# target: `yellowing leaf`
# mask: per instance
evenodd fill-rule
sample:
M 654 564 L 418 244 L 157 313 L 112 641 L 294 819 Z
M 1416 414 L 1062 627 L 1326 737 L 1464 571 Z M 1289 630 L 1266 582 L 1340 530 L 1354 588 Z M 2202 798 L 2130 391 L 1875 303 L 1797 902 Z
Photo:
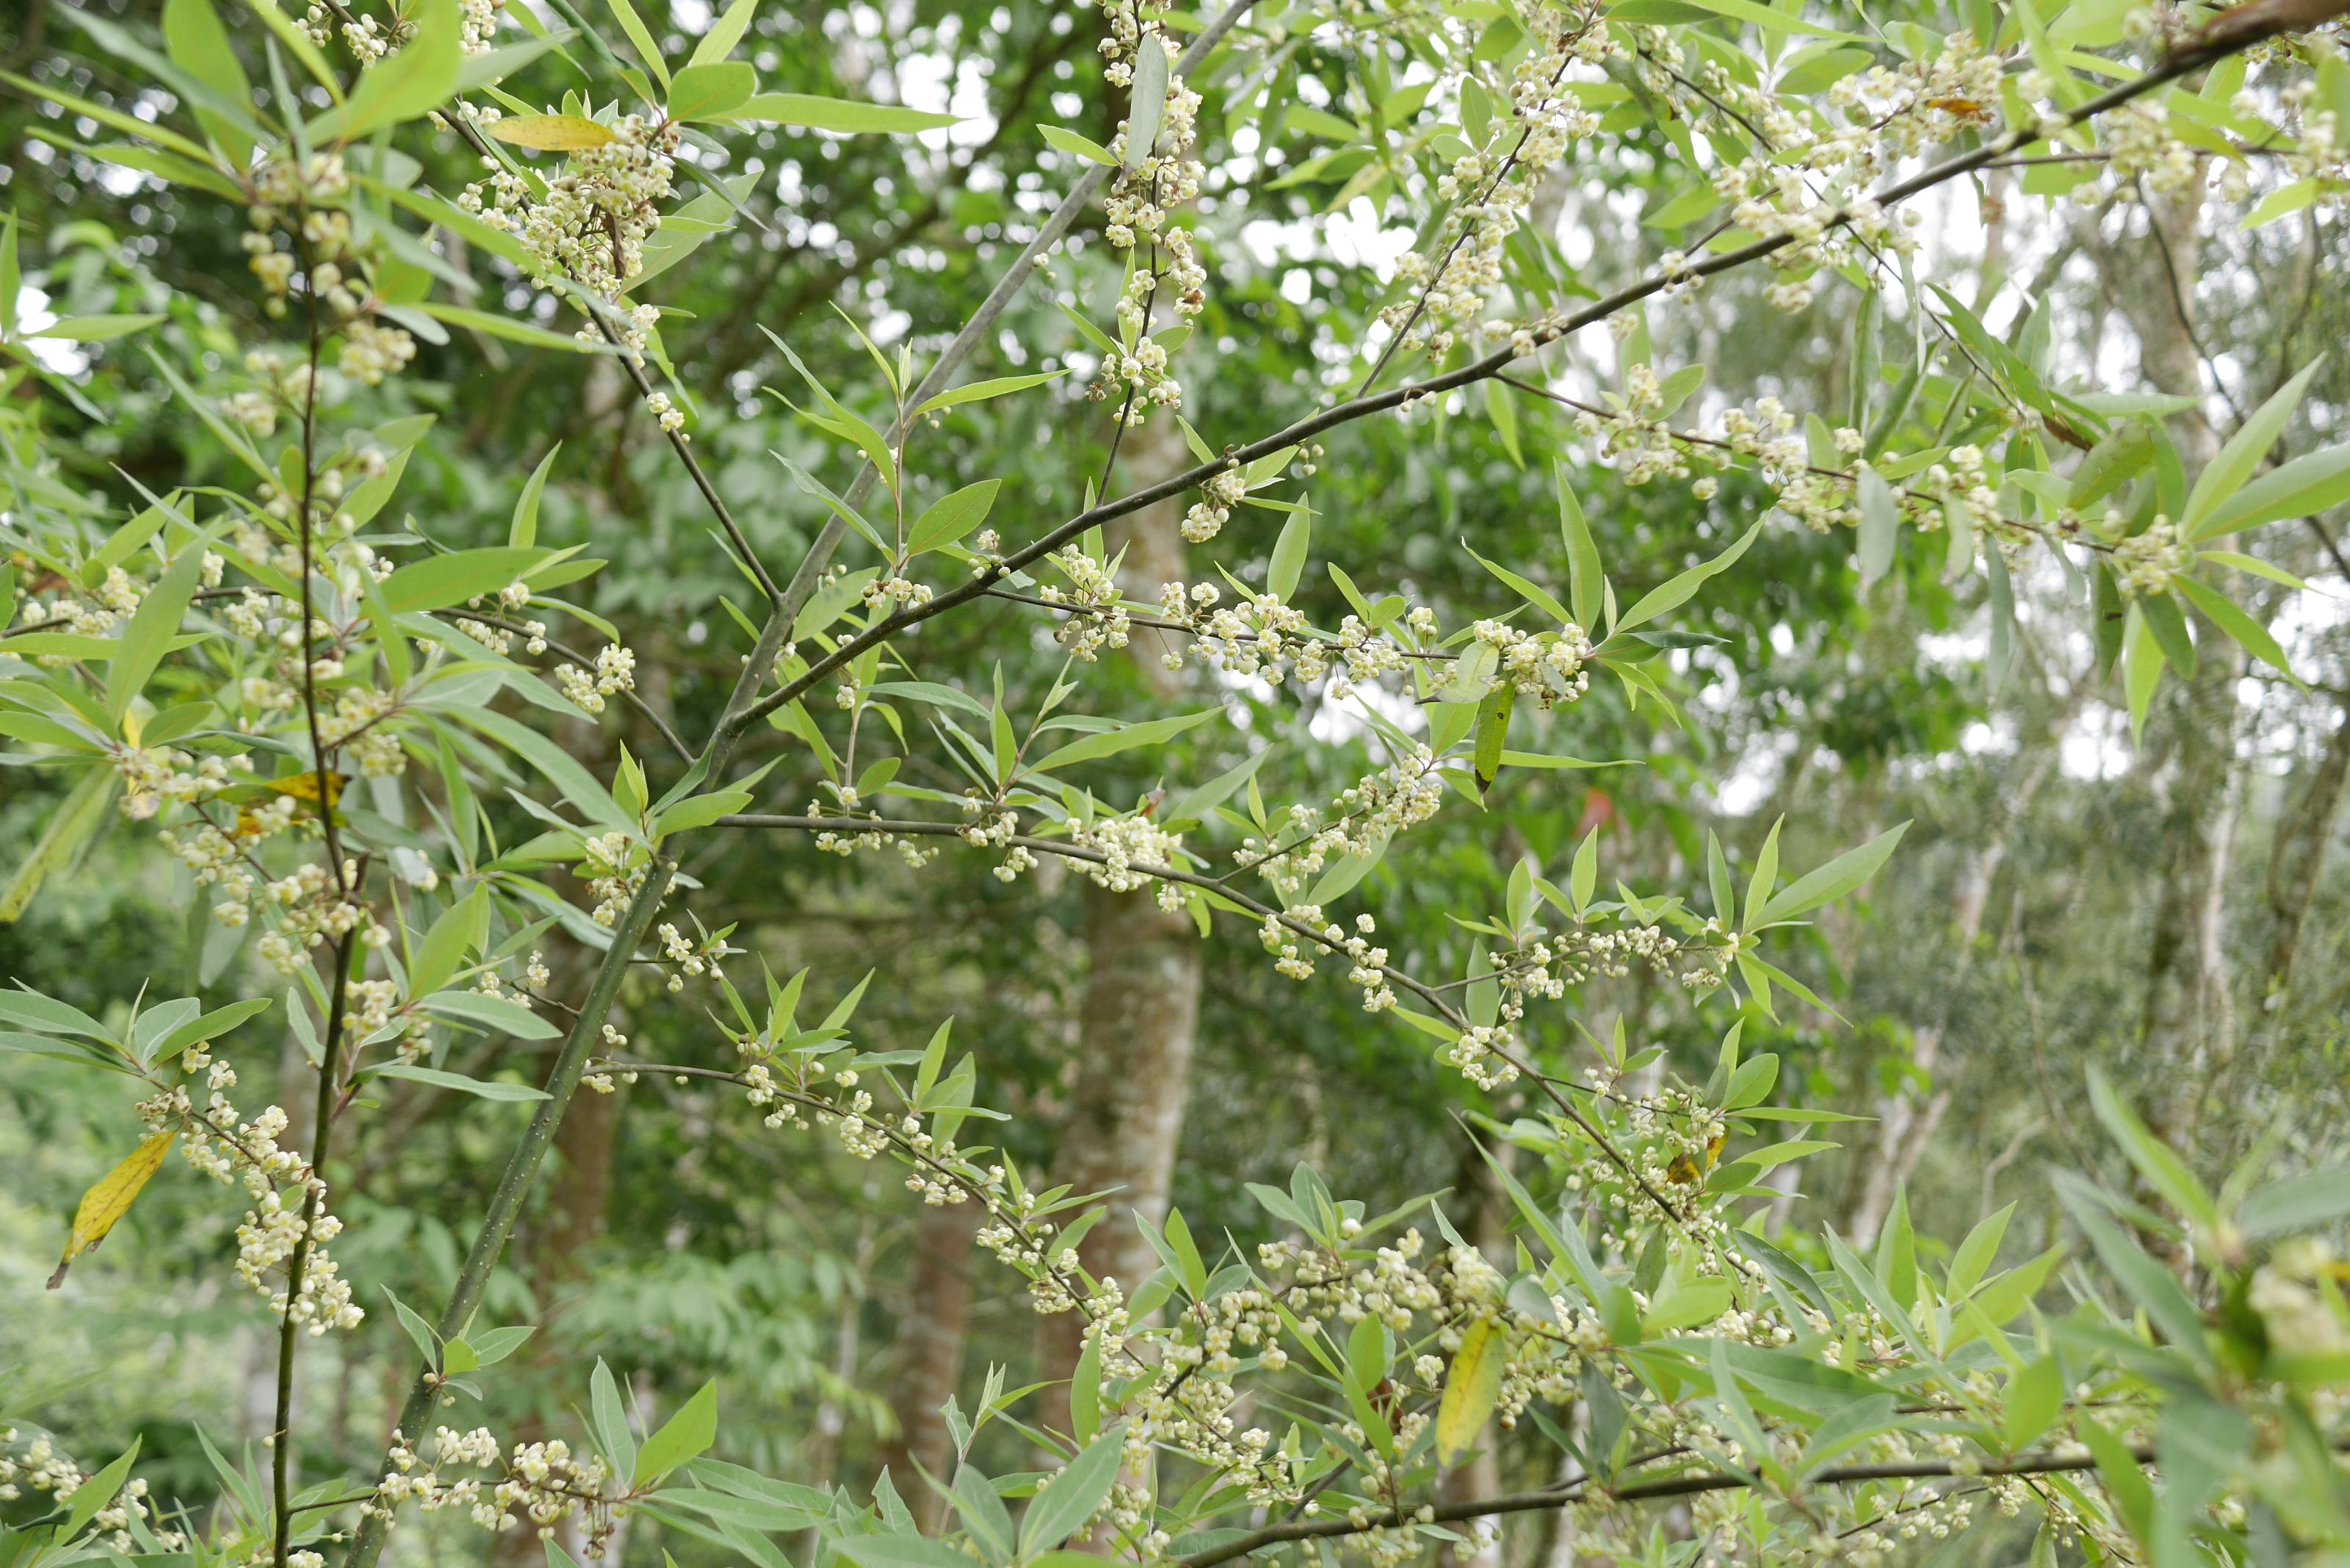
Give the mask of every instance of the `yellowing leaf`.
M 599 148 L 616 140 L 614 131 L 596 122 L 574 115 L 525 115 L 504 119 L 488 128 L 491 135 L 507 143 L 542 151 L 577 151 Z
M 1452 1361 L 1438 1411 L 1436 1449 L 1439 1464 L 1449 1469 L 1471 1449 L 1497 1402 L 1507 1350 L 1490 1322 L 1480 1319 L 1467 1330 Z
M 313 772 L 306 772 L 268 782 L 263 787 L 273 793 L 307 803 L 316 803 L 319 794 L 318 774 Z M 336 770 L 327 773 L 327 804 L 330 808 L 337 805 L 348 776 Z
M 47 1282 L 48 1289 L 59 1288 L 72 1262 L 97 1246 L 124 1215 L 161 1163 L 176 1135 L 167 1130 L 152 1136 L 85 1193 L 77 1210 L 73 1225 L 60 1264 Z

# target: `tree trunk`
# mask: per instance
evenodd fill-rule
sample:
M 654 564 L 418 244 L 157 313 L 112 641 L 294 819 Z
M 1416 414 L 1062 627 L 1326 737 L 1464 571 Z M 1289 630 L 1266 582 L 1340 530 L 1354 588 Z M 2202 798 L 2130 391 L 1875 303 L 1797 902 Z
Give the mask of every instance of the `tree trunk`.
M 2280 1010 L 2289 990 L 2305 922 L 2350 774 L 2350 698 L 2342 703 L 2342 714 L 2308 783 L 2278 827 L 2272 850 L 2268 881 L 2268 898 L 2274 922 L 2263 972 L 2262 1010 Z
M 2170 1102 L 2177 1111 L 2183 1088 L 2230 1049 L 2233 1021 L 2223 942 L 2225 886 L 2236 830 L 2237 706 L 2234 689 L 2241 670 L 2241 649 L 2198 617 L 2198 669 L 2163 704 L 2173 752 L 2161 848 L 2162 875 L 2149 950 L 2139 1034 L 2151 1062 L 2179 1068 Z M 2127 252 L 2101 244 L 2098 255 L 2116 301 L 2137 336 L 2143 376 L 2158 391 L 2209 396 L 2195 322 L 2194 297 L 2199 265 L 2200 183 L 2187 199 L 2150 203 L 2147 241 Z M 2190 476 L 2205 468 L 2219 450 L 2219 436 L 2199 404 L 2171 418 L 2170 431 Z
M 1163 1223 L 1189 1092 L 1189 1075 L 1201 996 L 1201 944 L 1189 914 L 1162 910 L 1149 892 L 1112 893 L 1089 886 L 1085 894 L 1089 975 L 1081 1010 L 1078 1064 L 1059 1139 L 1054 1179 L 1073 1183 L 1076 1191 L 1112 1191 L 1112 1214 L 1086 1236 L 1078 1250 L 1083 1265 L 1095 1278 L 1112 1277 L 1128 1293 L 1158 1265 L 1132 1216 Z M 1155 602 L 1161 584 L 1183 576 L 1180 496 L 1139 511 L 1107 543 L 1113 557 L 1124 548 L 1120 587 L 1128 597 Z M 1071 1312 L 1038 1319 L 1039 1376 L 1055 1382 L 1042 1392 L 1038 1417 L 1050 1430 L 1069 1430 L 1066 1386 L 1082 1349 L 1083 1318 Z M 1161 414 L 1127 436 L 1129 487 L 1147 484 L 1180 470 L 1189 459 L 1173 419 Z M 1138 628 L 1128 649 L 1142 676 L 1163 699 L 1174 696 L 1180 682 L 1163 662 L 1177 649 L 1167 634 Z
M 1087 1235 L 1077 1249 L 1083 1265 L 1095 1278 L 1114 1278 L 1128 1293 L 1158 1266 L 1136 1219 L 1163 1225 L 1187 1099 L 1201 988 L 1201 942 L 1187 913 L 1162 910 L 1149 892 L 1114 893 L 1088 886 L 1086 893 L 1089 974 L 1082 1009 L 1081 1057 L 1052 1176 L 1080 1192 L 1110 1191 L 1113 1214 Z M 1041 1376 L 1063 1385 L 1044 1389 L 1039 1417 L 1054 1431 L 1068 1431 L 1067 1380 L 1082 1350 L 1083 1317 L 1064 1312 L 1038 1319 Z
M 925 1533 L 935 1533 L 943 1512 L 943 1501 L 915 1475 L 917 1466 L 942 1482 L 951 1481 L 955 1455 L 941 1408 L 961 1386 L 972 1294 L 975 1238 L 984 1213 L 977 1203 L 968 1201 L 950 1206 L 925 1208 L 917 1234 L 916 1255 L 896 1334 L 900 1363 L 890 1400 L 899 1432 L 879 1450 L 879 1464 L 889 1469 L 900 1494 Z

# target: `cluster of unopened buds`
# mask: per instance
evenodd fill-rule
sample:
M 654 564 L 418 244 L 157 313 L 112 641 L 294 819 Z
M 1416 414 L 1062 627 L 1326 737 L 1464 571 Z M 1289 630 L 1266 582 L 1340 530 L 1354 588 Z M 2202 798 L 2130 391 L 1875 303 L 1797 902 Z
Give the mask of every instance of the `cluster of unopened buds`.
M 1573 703 L 1587 691 L 1590 677 L 1585 666 L 1594 649 L 1582 627 L 1570 622 L 1557 631 L 1529 633 L 1501 621 L 1489 619 L 1476 622 L 1471 629 L 1475 642 L 1494 649 L 1498 660 L 1497 682 L 1508 684 L 1517 694 L 1534 699 L 1544 711 L 1561 702 Z
M 728 950 L 723 938 L 703 934 L 698 939 L 689 939 L 675 924 L 664 922 L 656 932 L 665 959 L 674 967 L 665 980 L 667 990 L 673 994 L 682 991 L 688 978 L 698 978 L 714 970 Z
M 2143 532 L 2116 540 L 2112 548 L 2110 561 L 2116 588 L 2126 598 L 2167 594 L 2178 577 L 2188 572 L 2196 559 L 2193 548 L 2180 541 L 2175 525 L 2167 515 L 2158 515 Z
M 575 1453 L 564 1440 L 517 1443 L 507 1457 L 486 1428 L 462 1434 L 446 1427 L 436 1429 L 432 1459 L 423 1459 L 401 1432 L 394 1431 L 380 1487 L 362 1511 L 390 1522 L 400 1504 L 413 1501 L 423 1512 L 461 1511 L 478 1527 L 494 1532 L 526 1526 L 543 1539 L 552 1539 L 558 1525 L 576 1520 L 587 1537 L 589 1555 L 599 1555 L 613 1529 L 629 1512 L 626 1498 L 606 1495 L 612 1478 L 600 1458 Z M 446 1477 L 443 1470 L 500 1470 L 494 1480 L 474 1476 Z
M 0 1503 L 16 1502 L 29 1492 L 62 1506 L 93 1478 L 57 1449 L 48 1433 L 36 1433 L 26 1438 L 15 1426 L 0 1429 Z M 90 1517 L 89 1525 L 117 1554 L 131 1553 L 139 1545 L 130 1528 L 134 1521 L 150 1532 L 157 1544 L 172 1552 L 187 1546 L 183 1532 L 156 1528 L 158 1521 L 148 1501 L 151 1488 L 144 1477 L 125 1480 L 114 1496 Z
M 1532 9 L 1523 22 L 1534 36 L 1507 80 L 1480 84 L 1479 91 L 1507 108 L 1493 116 L 1483 141 L 1455 158 L 1435 180 L 1435 194 L 1449 207 L 1427 245 L 1400 258 L 1397 271 L 1409 292 L 1381 313 L 1381 320 L 1406 351 L 1423 350 L 1433 359 L 1448 353 L 1485 306 L 1487 294 L 1503 283 L 1506 244 L 1520 226 L 1539 183 L 1565 161 L 1573 143 L 1596 134 L 1600 121 L 1568 91 L 1567 76 L 1576 65 L 1599 66 L 1618 51 L 1596 7 L 1577 4 Z
M 910 579 L 899 572 L 886 577 L 868 582 L 861 591 L 861 598 L 868 606 L 889 605 L 893 609 L 926 605 L 934 597 L 934 591 L 930 586 Z
M 1376 853 L 1392 835 L 1426 822 L 1441 807 L 1444 787 L 1434 752 L 1423 744 L 1415 746 L 1389 766 L 1373 772 L 1339 794 L 1333 803 L 1338 815 L 1326 824 L 1313 807 L 1300 804 L 1290 808 L 1295 836 L 1266 845 L 1253 836 L 1245 837 L 1234 858 L 1241 867 L 1259 869 L 1286 903 L 1318 875 L 1328 860 L 1347 855 Z
M 635 654 L 629 649 L 616 643 L 598 651 L 591 672 L 567 662 L 556 667 L 553 676 L 563 695 L 588 714 L 602 714 L 608 696 L 634 691 Z
M 590 917 L 600 926 L 610 928 L 642 885 L 650 869 L 650 857 L 637 839 L 617 830 L 581 838 L 580 875 L 598 901 Z
M 1201 96 L 1172 73 L 1181 47 L 1164 22 L 1164 0 L 1102 0 L 1112 31 L 1101 43 L 1106 78 L 1115 86 L 1130 87 L 1146 36 L 1161 48 L 1171 71 L 1151 147 L 1125 147 L 1120 170 L 1106 202 L 1105 239 L 1117 251 L 1148 246 L 1149 263 L 1129 272 L 1117 306 L 1123 350 L 1106 358 L 1091 393 L 1097 399 L 1118 399 L 1126 424 L 1139 425 L 1150 406 L 1180 407 L 1181 388 L 1170 372 L 1167 346 L 1152 338 L 1154 309 L 1164 294 L 1178 321 L 1190 321 L 1204 309 L 1207 275 L 1192 234 L 1171 222 L 1173 210 L 1196 198 L 1205 169 L 1192 153 Z M 1134 130 L 1130 119 L 1120 130 L 1121 147 Z
M 643 246 L 660 222 L 661 205 L 670 198 L 681 131 L 675 124 L 630 114 L 606 127 L 610 140 L 571 152 L 564 171 L 541 180 L 488 160 L 485 181 L 467 187 L 459 202 L 491 226 L 516 237 L 525 253 L 535 283 L 551 291 L 580 286 L 592 295 L 627 351 L 640 359 L 659 315 L 655 306 L 618 304 L 629 283 L 643 270 Z M 601 342 L 603 333 L 593 320 L 579 332 L 583 340 Z M 653 410 L 657 417 L 674 412 L 665 399 Z
M 1121 892 L 1150 888 L 1159 907 L 1170 911 L 1182 909 L 1187 896 L 1182 885 L 1159 876 L 1160 871 L 1180 866 L 1182 850 L 1182 835 L 1167 833 L 1145 813 L 1072 822 L 1070 837 L 1075 845 L 1102 853 L 1103 860 L 1077 860 L 1076 867 L 1093 882 L 1107 890 Z
M 1055 628 L 1055 637 L 1078 661 L 1096 662 L 1102 649 L 1121 649 L 1128 645 L 1131 629 L 1130 614 L 1124 608 L 1112 566 L 1073 547 L 1053 552 L 1046 559 L 1069 580 L 1067 588 L 1049 583 L 1039 587 L 1037 597 L 1072 613 Z
M 1201 544 L 1215 538 L 1229 517 L 1231 509 L 1247 492 L 1246 477 L 1239 467 L 1235 466 L 1223 469 L 1202 483 L 1201 498 L 1190 507 L 1179 528 L 1182 537 L 1190 543 Z
M 86 594 L 61 592 L 52 601 L 27 597 L 21 614 L 22 625 L 88 636 L 105 636 L 122 619 L 134 613 L 145 596 L 143 587 L 120 566 L 109 566 L 98 587 Z M 71 660 L 58 657 L 37 660 L 52 668 L 62 668 Z
M 319 1337 L 332 1328 L 350 1330 L 366 1316 L 325 1247 L 341 1231 L 341 1221 L 324 1209 L 325 1184 L 313 1175 L 293 1196 L 273 1189 L 262 1195 L 237 1231 L 239 1249 L 235 1268 L 238 1277 L 269 1302 L 272 1313 Z M 292 1260 L 307 1237 L 307 1243 L 298 1295 L 272 1282 L 273 1273 L 290 1279 Z M 316 1209 L 305 1216 L 305 1192 L 316 1193 Z

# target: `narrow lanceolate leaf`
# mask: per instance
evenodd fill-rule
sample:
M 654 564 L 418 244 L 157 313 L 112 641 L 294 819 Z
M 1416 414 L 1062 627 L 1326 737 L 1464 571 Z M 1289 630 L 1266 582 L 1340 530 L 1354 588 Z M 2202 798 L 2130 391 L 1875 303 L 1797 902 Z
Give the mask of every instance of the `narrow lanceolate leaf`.
M 2196 543 L 2279 520 L 2314 515 L 2350 500 L 2350 445 L 2339 445 L 2299 457 L 2249 483 L 2190 530 L 2188 542 Z
M 556 114 L 506 117 L 487 129 L 491 136 L 508 144 L 541 151 L 576 151 L 599 148 L 616 140 L 616 134 L 604 125 L 577 116 Z
M 1084 1527 L 1108 1496 L 1117 1478 L 1122 1452 L 1123 1433 L 1114 1430 L 1102 1435 L 1040 1488 L 1021 1521 L 1019 1549 L 1024 1558 L 1053 1550 Z
M 2205 536 L 2202 525 L 2225 504 L 2234 500 L 2284 429 L 2322 361 L 2314 360 L 2255 410 L 2198 477 L 2187 499 L 2179 524 L 2189 541 Z
M 633 1483 L 640 1488 L 657 1480 L 708 1449 L 716 1436 L 717 1405 L 714 1383 L 705 1383 L 662 1427 L 647 1439 L 637 1455 Z
M 1864 845 L 1850 850 L 1794 882 L 1767 901 L 1761 911 L 1762 923 L 1767 924 L 1793 918 L 1846 896 L 1868 881 L 1889 857 L 1909 825 L 1906 821 Z
M 122 635 L 120 647 L 109 667 L 107 695 L 109 714 L 119 723 L 130 704 L 161 663 L 192 599 L 203 553 L 201 549 L 188 549 L 141 604 Z
M 1469 1327 L 1452 1361 L 1439 1407 L 1436 1433 L 1436 1449 L 1439 1465 L 1449 1468 L 1456 1464 L 1471 1449 L 1497 1403 L 1507 1351 L 1503 1335 L 1482 1318 Z
M 169 1131 L 154 1134 L 86 1192 L 78 1208 L 69 1236 L 59 1264 L 47 1282 L 48 1289 L 57 1289 L 62 1283 L 72 1262 L 101 1242 L 128 1210 L 161 1165 L 177 1135 Z
M 796 128 L 841 133 L 910 133 L 958 124 L 957 117 L 907 108 L 801 94 L 756 94 L 725 118 L 739 121 L 763 121 Z
M 1169 63 L 1163 47 L 1156 34 L 1145 33 L 1139 49 L 1132 81 L 1128 126 L 1123 145 L 1125 161 L 1129 167 L 1138 166 L 1149 156 L 1162 123 L 1169 83 Z
M 1893 561 L 1898 524 L 1898 508 L 1891 488 L 1880 474 L 1872 469 L 1862 471 L 1856 488 L 1861 514 L 1859 529 L 1859 565 L 1863 585 L 1872 584 L 1886 574 Z
M 1158 745 L 1218 715 L 1220 709 L 1206 709 L 1189 714 L 1130 724 L 1116 730 L 1087 735 L 1059 748 L 1031 765 L 1031 771 L 1046 772 L 1059 766 L 1108 756 L 1143 746 Z
M 110 767 L 90 768 L 52 815 L 42 835 L 0 889 L 0 924 L 13 923 L 21 916 L 49 875 L 69 863 L 99 827 L 114 792 L 116 776 Z

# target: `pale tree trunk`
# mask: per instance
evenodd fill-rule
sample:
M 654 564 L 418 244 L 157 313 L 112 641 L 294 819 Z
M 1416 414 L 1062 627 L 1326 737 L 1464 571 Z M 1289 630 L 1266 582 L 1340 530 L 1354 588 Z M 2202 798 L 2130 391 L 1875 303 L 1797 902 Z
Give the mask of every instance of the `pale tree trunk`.
M 890 1400 L 899 1432 L 881 1449 L 878 1462 L 889 1469 L 900 1495 L 926 1533 L 936 1532 L 944 1511 L 943 1501 L 916 1476 L 916 1466 L 942 1482 L 951 1481 L 955 1454 L 942 1408 L 961 1386 L 972 1297 L 976 1234 L 984 1216 L 977 1202 L 925 1208 L 915 1238 L 916 1253 L 896 1336 L 899 1365 Z
M 1881 1098 L 1877 1108 L 1878 1129 L 1875 1153 L 1847 1224 L 1856 1246 L 1872 1245 L 1901 1188 L 1913 1174 L 1953 1098 L 1956 1073 L 1941 1074 L 1941 1051 L 1953 1019 L 1957 994 L 1972 972 L 1990 891 L 2030 804 L 2053 770 L 2058 753 L 2053 747 L 2039 752 L 2017 786 L 2000 803 L 1998 818 L 1964 858 L 1952 890 L 1951 932 L 1958 960 L 1945 983 L 1939 1015 L 1915 1032 L 1912 1057 L 1934 1082 L 1924 1100 L 1903 1091 Z M 2072 716 L 2069 708 L 2057 727 L 2059 736 Z
M 2178 1068 L 2171 1098 L 2175 1111 L 2181 1093 L 2231 1047 L 2232 1011 L 2224 949 L 2224 898 L 2237 823 L 2238 706 L 2234 691 L 2242 668 L 2241 649 L 2199 618 L 2198 668 L 2162 704 L 2173 752 L 2161 848 L 2162 876 L 2149 950 L 2139 1033 L 2151 1061 Z M 2193 314 L 2199 268 L 2200 183 L 2186 200 L 2155 202 L 2147 208 L 2149 235 L 2126 254 L 2111 244 L 2098 250 L 2111 292 L 2138 338 L 2143 377 L 2159 391 L 2208 396 Z M 2190 477 L 2207 465 L 2218 451 L 2220 437 L 2199 404 L 2172 418 L 2169 428 Z
M 2267 894 L 2274 922 L 2263 974 L 2262 1007 L 2271 1012 L 2281 1008 L 2289 991 L 2306 920 L 2334 823 L 2350 778 L 2350 699 L 2344 699 L 2341 716 L 2306 784 L 2279 826 L 2272 849 Z
M 1201 943 L 1188 913 L 1161 910 L 1149 892 L 1114 893 L 1088 886 L 1086 891 L 1089 971 L 1082 1012 L 1081 1056 L 1052 1177 L 1081 1192 L 1110 1191 L 1111 1216 L 1088 1232 L 1077 1249 L 1082 1264 L 1096 1279 L 1113 1278 L 1128 1293 L 1158 1266 L 1139 1222 L 1163 1225 L 1187 1100 L 1200 996 Z M 1067 1380 L 1082 1350 L 1083 1316 L 1071 1311 L 1038 1318 L 1040 1376 L 1057 1382 L 1042 1392 L 1039 1417 L 1055 1431 L 1068 1431 Z
M 1188 913 L 1161 909 L 1149 891 L 1114 894 L 1088 885 L 1085 892 L 1088 974 L 1081 1012 L 1078 1060 L 1052 1175 L 1080 1192 L 1110 1191 L 1111 1215 L 1089 1232 L 1078 1248 L 1082 1265 L 1096 1278 L 1111 1277 L 1130 1293 L 1158 1264 L 1134 1218 L 1163 1224 L 1188 1097 L 1201 980 L 1200 938 Z M 1155 602 L 1160 584 L 1183 576 L 1180 496 L 1138 512 L 1107 542 L 1113 556 L 1125 546 L 1120 586 L 1128 597 Z M 1053 1382 L 1040 1396 L 1039 1417 L 1050 1430 L 1068 1431 L 1067 1386 L 1081 1351 L 1084 1320 L 1073 1312 L 1038 1319 L 1039 1376 Z M 1126 489 L 1149 483 L 1180 469 L 1189 459 L 1172 419 L 1162 413 L 1127 436 Z M 1162 659 L 1172 649 L 1157 631 L 1138 628 L 1128 647 L 1138 667 L 1160 696 L 1173 696 L 1180 683 Z

